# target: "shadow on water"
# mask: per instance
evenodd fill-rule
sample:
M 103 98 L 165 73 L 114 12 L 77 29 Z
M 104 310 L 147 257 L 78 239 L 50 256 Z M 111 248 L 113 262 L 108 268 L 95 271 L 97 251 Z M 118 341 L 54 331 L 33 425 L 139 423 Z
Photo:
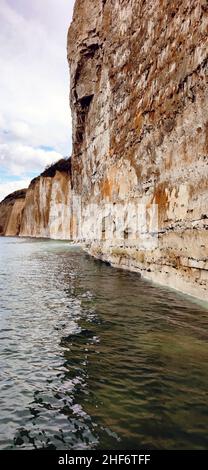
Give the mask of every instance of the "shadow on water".
M 26 449 L 40 448 L 79 449 L 111 448 L 120 449 L 204 449 L 208 447 L 207 431 L 207 382 L 208 378 L 207 311 L 203 307 L 172 291 L 157 287 L 141 279 L 136 274 L 114 269 L 93 260 L 77 248 L 65 243 L 21 240 L 0 240 L 0 278 L 1 282 L 0 353 L 1 390 L 0 447 Z

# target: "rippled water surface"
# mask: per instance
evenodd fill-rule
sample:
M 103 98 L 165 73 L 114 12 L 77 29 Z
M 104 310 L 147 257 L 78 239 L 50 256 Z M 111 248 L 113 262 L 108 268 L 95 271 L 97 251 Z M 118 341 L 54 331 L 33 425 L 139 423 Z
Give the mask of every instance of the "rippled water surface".
M 18 448 L 22 449 L 45 448 L 72 449 L 108 448 L 123 449 L 133 448 L 166 449 L 204 449 L 208 447 L 207 426 L 208 422 L 207 391 L 208 375 L 207 310 L 179 294 L 151 285 L 134 274 L 113 269 L 90 258 L 79 249 L 62 242 L 0 238 L 0 449 Z

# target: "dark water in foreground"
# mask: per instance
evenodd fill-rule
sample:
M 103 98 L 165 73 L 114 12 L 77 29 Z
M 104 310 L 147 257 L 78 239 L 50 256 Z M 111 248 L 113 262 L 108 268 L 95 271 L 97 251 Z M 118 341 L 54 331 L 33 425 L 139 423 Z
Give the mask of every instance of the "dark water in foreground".
M 73 449 L 109 448 L 122 449 L 201 449 L 208 448 L 207 426 L 208 422 L 207 390 L 208 376 L 207 310 L 201 306 L 191 302 L 181 295 L 152 285 L 140 279 L 137 275 L 113 269 L 95 261 L 79 250 L 65 243 L 57 242 L 14 239 L 0 239 L 0 449 L 18 448 L 23 449 L 44 448 Z

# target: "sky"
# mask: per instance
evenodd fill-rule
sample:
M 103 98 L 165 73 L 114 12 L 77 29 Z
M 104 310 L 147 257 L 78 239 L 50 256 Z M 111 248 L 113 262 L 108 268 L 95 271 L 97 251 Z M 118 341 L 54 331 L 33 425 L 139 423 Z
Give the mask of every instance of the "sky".
M 69 70 L 67 60 L 66 44 L 67 32 L 72 17 L 74 0 L 0 0 L 0 201 L 12 191 L 28 186 L 30 180 L 44 170 L 46 166 L 71 153 L 71 118 L 69 104 Z

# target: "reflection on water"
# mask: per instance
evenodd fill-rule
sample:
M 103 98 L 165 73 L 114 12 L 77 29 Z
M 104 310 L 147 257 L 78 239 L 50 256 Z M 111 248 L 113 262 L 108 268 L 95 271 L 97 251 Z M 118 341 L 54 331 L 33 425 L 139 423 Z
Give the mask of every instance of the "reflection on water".
M 119 449 L 203 449 L 208 447 L 207 426 L 207 383 L 208 377 L 207 310 L 179 294 L 152 285 L 142 280 L 135 274 L 113 269 L 90 258 L 79 249 L 62 242 L 13 239 L 0 239 L 0 449 L 16 448 L 23 449 L 43 448 L 74 449 L 114 448 Z

